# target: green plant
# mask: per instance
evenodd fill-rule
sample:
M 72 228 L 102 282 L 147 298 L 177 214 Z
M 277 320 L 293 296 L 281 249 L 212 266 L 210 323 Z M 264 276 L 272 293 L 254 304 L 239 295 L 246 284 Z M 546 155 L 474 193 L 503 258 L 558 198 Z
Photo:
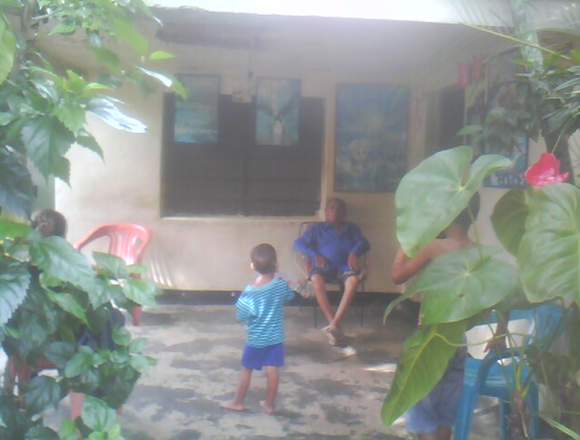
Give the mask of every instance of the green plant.
M 530 188 L 509 190 L 496 204 L 491 221 L 504 250 L 483 246 L 476 230 L 474 247 L 449 254 L 435 260 L 410 284 L 401 300 L 418 293 L 422 294 L 421 316 L 423 325 L 407 342 L 391 389 L 385 401 L 382 413 L 385 423 L 390 424 L 430 392 L 442 377 L 461 340 L 462 333 L 495 309 L 504 314 L 517 307 L 535 305 L 550 301 L 559 301 L 566 309 L 567 334 L 572 342 L 578 334 L 580 295 L 580 188 L 564 182 L 570 175 L 559 171 L 559 163 L 551 153 L 547 153 L 526 173 Z M 467 208 L 471 196 L 481 188 L 484 179 L 492 173 L 510 167 L 510 161 L 503 156 L 484 154 L 473 160 L 478 150 L 468 146 L 460 146 L 437 154 L 425 160 L 402 179 L 396 194 L 397 216 L 397 236 L 404 252 L 411 258 L 448 227 L 459 213 Z M 580 354 L 571 348 L 557 355 L 549 352 L 549 348 L 533 345 L 517 353 L 533 370 L 536 380 L 547 385 L 558 403 L 552 412 L 559 415 L 558 421 L 553 415 L 541 414 L 559 435 L 577 438 L 580 409 Z M 559 82 L 537 84 L 537 77 L 532 74 L 521 77 L 529 83 L 524 90 L 533 92 L 543 106 L 552 106 L 552 111 L 528 111 L 532 118 L 523 118 L 503 137 L 507 139 L 538 129 L 546 137 L 557 131 L 559 137 L 565 136 L 577 126 L 579 104 L 576 89 L 570 84 L 579 84 L 580 71 L 576 66 L 558 67 Z M 517 418 L 512 425 L 512 433 L 520 432 L 523 438 L 530 438 L 524 426 L 528 409 L 518 404 Z M 521 402 L 527 390 L 524 382 L 516 385 L 516 400 Z M 493 132 L 502 123 L 484 123 L 482 131 Z M 565 96 L 553 103 L 554 97 L 564 92 Z M 515 264 L 510 263 L 509 254 L 513 257 Z M 385 315 L 395 307 L 392 303 Z M 555 141 L 552 150 L 560 144 Z M 553 75 L 549 69 L 545 76 Z
M 14 386 L 6 374 L 4 391 L 0 398 L 0 438 L 21 439 L 74 439 L 83 436 L 92 440 L 122 438 L 115 411 L 127 398 L 139 376 L 153 361 L 143 354 L 143 340 L 134 340 L 122 327 L 110 325 L 118 313 L 113 305 L 130 310 L 133 306 L 153 304 L 156 286 L 140 277 L 144 270 L 137 266 L 126 266 L 119 258 L 94 253 L 95 267 L 60 237 L 43 238 L 27 224 L 37 192 L 31 175 L 33 167 L 46 179 L 52 175 L 68 183 L 71 166 L 65 154 L 74 146 L 86 148 L 102 156 L 102 150 L 86 126 L 87 114 L 93 114 L 113 127 L 133 132 L 143 132 L 146 126 L 120 111 L 120 102 L 111 95 L 124 84 L 135 85 L 147 91 L 157 82 L 183 93 L 183 87 L 170 76 L 156 71 L 150 66 L 173 56 L 167 52 L 151 50 L 148 41 L 137 28 L 138 21 L 156 21 L 142 0 L 0 0 L 0 213 L 0 339 L 13 364 L 30 373 L 30 378 Z M 87 56 L 92 57 L 98 66 L 99 77 L 89 79 L 86 72 L 53 61 L 45 48 L 63 39 L 70 39 L 85 47 Z M 81 419 L 64 423 L 58 433 L 43 425 L 42 412 L 57 405 L 71 391 L 85 393 L 87 397 Z M 37 374 L 37 370 L 48 363 L 57 367 L 56 377 Z M 112 332 L 114 343 L 106 343 L 105 333 Z

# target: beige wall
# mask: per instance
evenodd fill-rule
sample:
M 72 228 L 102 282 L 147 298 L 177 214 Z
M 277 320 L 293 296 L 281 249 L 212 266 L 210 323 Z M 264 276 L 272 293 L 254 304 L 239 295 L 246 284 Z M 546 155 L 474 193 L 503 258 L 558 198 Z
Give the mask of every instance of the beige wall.
M 201 218 L 160 218 L 160 171 L 162 120 L 162 94 L 158 93 L 145 97 L 128 88 L 122 97 L 128 103 L 127 111 L 145 122 L 150 130 L 144 135 L 121 133 L 97 121 L 91 121 L 92 130 L 105 151 L 105 163 L 89 152 L 76 149 L 69 154 L 72 164 L 71 187 L 58 183 L 56 190 L 56 207 L 70 218 L 70 240 L 77 241 L 92 228 L 104 223 L 131 222 L 143 224 L 152 230 L 153 238 L 146 260 L 156 280 L 165 287 L 188 290 L 240 290 L 251 278 L 252 274 L 248 266 L 248 251 L 257 243 L 267 241 L 277 247 L 282 272 L 294 277 L 299 275 L 291 245 L 303 220 L 322 220 L 321 215 L 310 218 L 207 217 Z M 363 39 L 350 35 L 321 36 L 301 27 L 291 40 L 288 35 L 270 34 L 267 48 L 257 52 L 202 46 L 158 44 L 159 48 L 174 52 L 178 56 L 169 69 L 178 72 L 218 74 L 222 77 L 222 93 L 228 94 L 243 86 L 250 65 L 255 76 L 276 76 L 302 79 L 302 95 L 324 98 L 326 113 L 321 195 L 323 199 L 333 194 L 335 94 L 336 85 L 345 82 L 363 82 L 407 85 L 412 88 L 408 159 L 410 167 L 424 158 L 427 132 L 438 115 L 428 114 L 429 103 L 439 86 L 454 83 L 456 60 L 464 60 L 486 41 L 469 30 L 461 29 L 472 43 L 447 54 L 441 28 L 418 28 L 414 24 L 406 39 L 395 42 L 381 34 L 369 34 Z M 394 230 L 395 215 L 393 203 L 394 194 L 342 194 L 337 194 L 348 202 L 350 219 L 360 225 L 372 244 L 369 260 L 370 272 L 367 291 L 395 291 L 387 273 L 396 249 Z M 457 29 L 451 29 L 446 38 L 457 38 Z M 432 49 L 421 47 L 430 44 L 440 44 Z M 415 40 L 411 31 L 421 29 Z M 397 35 L 405 28 L 398 24 Z

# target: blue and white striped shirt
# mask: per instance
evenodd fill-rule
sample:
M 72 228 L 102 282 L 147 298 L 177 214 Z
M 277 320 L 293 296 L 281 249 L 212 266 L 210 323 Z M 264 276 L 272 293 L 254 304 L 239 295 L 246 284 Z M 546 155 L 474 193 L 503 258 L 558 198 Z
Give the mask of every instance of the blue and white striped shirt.
M 292 300 L 294 296 L 294 292 L 290 288 L 285 280 L 279 278 L 275 278 L 268 284 L 261 287 L 247 286 L 236 303 L 237 319 L 246 323 L 247 327 L 247 345 L 258 348 L 273 345 L 284 342 L 285 338 L 284 323 L 284 304 Z

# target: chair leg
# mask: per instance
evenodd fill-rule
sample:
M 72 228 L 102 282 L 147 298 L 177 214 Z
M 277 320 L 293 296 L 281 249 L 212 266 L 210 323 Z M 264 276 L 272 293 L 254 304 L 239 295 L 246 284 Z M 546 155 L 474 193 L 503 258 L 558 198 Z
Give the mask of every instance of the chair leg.
M 72 421 L 82 416 L 83 407 L 85 398 L 85 395 L 81 393 L 69 392 L 69 397 L 71 409 L 71 413 L 70 417 Z
M 454 440 L 468 440 L 470 435 L 473 413 L 479 397 L 479 395 L 476 387 L 472 385 L 464 385 L 463 394 L 459 405 L 458 410 L 454 432 Z
M 539 394 L 538 387 L 535 383 L 531 383 L 530 388 L 528 394 L 528 405 L 530 416 L 530 431 L 533 438 L 541 438 L 540 428 L 539 407 Z
M 500 430 L 501 440 L 509 440 L 510 436 L 510 421 L 511 407 L 510 403 L 500 399 Z
M 143 314 L 143 308 L 139 306 L 134 306 L 131 312 L 133 323 L 136 326 L 140 326 L 142 314 Z

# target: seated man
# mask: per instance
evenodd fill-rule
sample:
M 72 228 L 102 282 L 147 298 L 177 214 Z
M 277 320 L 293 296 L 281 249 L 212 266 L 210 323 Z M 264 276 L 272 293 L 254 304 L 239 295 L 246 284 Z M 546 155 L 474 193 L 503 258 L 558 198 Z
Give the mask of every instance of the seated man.
M 346 217 L 346 205 L 344 201 L 337 198 L 328 200 L 325 212 L 325 222 L 315 224 L 309 227 L 303 235 L 294 242 L 294 249 L 308 257 L 308 263 L 307 267 L 318 304 L 329 324 L 323 329 L 327 335 L 330 344 L 341 347 L 345 346 L 344 336 L 340 328 L 340 323 L 344 318 L 356 292 L 357 287 L 360 281 L 360 270 L 359 257 L 368 251 L 370 247 L 368 242 L 356 225 L 345 221 Z M 344 293 L 335 314 L 327 297 L 326 282 L 344 282 Z

